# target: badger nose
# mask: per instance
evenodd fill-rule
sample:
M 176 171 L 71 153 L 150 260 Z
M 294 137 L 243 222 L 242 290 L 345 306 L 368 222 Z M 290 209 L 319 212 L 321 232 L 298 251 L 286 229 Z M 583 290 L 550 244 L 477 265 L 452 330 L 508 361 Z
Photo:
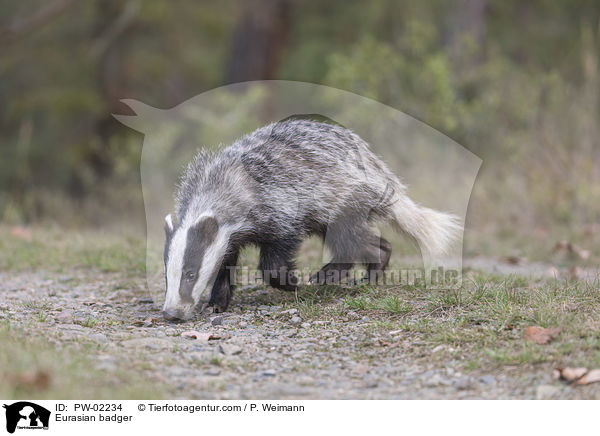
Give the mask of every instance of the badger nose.
M 183 313 L 181 310 L 177 309 L 168 309 L 163 311 L 163 315 L 166 320 L 171 321 L 179 321 L 183 320 Z

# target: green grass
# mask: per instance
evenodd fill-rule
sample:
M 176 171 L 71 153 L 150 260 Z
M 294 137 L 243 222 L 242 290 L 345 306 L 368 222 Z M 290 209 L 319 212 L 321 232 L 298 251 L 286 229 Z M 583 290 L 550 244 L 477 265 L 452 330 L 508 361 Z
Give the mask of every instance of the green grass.
M 44 322 L 46 321 L 48 317 L 48 313 L 42 310 L 41 309 L 38 313 L 37 311 L 36 320 L 36 321 L 40 322 Z
M 145 383 L 141 375 L 125 368 L 120 368 L 115 372 L 108 372 L 95 369 L 90 354 L 93 350 L 86 349 L 56 348 L 42 339 L 36 338 L 19 329 L 13 328 L 6 322 L 0 325 L 0 341 L 2 352 L 0 356 L 0 397 L 8 399 L 26 398 L 47 399 L 129 399 L 156 398 L 162 396 L 162 388 L 155 384 Z
M 41 269 L 55 271 L 63 271 L 72 267 L 94 268 L 104 272 L 120 272 L 132 275 L 143 273 L 145 269 L 145 243 L 142 239 L 124 235 L 107 234 L 95 231 L 67 231 L 55 229 L 45 229 L 33 228 L 30 238 L 12 236 L 10 228 L 0 225 L 0 270 L 24 271 L 30 269 Z
M 94 319 L 88 317 L 88 318 L 84 320 L 79 322 L 74 322 L 84 327 L 91 328 L 95 327 L 97 325 L 98 321 Z
M 403 332 L 396 338 L 422 341 L 429 350 L 443 344 L 451 348 L 444 358 L 460 359 L 463 369 L 467 371 L 484 367 L 488 370 L 504 366 L 547 363 L 555 365 L 581 365 L 591 367 L 600 367 L 600 294 L 598 283 L 588 283 L 575 281 L 535 280 L 517 276 L 504 277 L 492 274 L 477 273 L 470 280 L 465 280 L 461 288 L 449 290 L 432 290 L 413 286 L 385 287 L 364 286 L 359 288 L 345 289 L 340 287 L 332 296 L 328 290 L 319 299 L 302 294 L 297 301 L 290 299 L 286 306 L 297 308 L 304 319 L 343 319 L 349 311 L 357 312 L 359 317 L 368 316 L 371 322 L 361 324 L 362 330 L 382 335 L 395 330 Z M 525 328 L 532 325 L 563 328 L 561 334 L 546 346 L 526 343 L 521 336 Z

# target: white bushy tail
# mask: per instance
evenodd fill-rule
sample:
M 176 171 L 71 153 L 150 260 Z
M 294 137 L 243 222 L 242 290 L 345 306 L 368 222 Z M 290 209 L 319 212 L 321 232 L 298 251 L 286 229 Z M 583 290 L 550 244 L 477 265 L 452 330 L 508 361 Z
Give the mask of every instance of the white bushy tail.
M 441 212 L 418 205 L 405 195 L 400 195 L 398 199 L 393 206 L 393 210 L 395 221 L 400 230 L 413 237 L 418 243 L 421 249 L 423 256 L 429 258 L 436 258 L 447 254 L 452 244 L 459 236 L 462 229 L 459 218 L 453 215 Z

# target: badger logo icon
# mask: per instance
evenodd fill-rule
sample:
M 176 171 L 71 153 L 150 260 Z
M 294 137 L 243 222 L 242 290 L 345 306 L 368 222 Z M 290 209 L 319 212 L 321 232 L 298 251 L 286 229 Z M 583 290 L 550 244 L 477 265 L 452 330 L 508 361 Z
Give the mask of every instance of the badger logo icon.
M 50 416 L 51 412 L 43 407 L 31 402 L 22 401 L 7 405 L 2 405 L 6 410 L 6 429 L 10 434 L 14 433 L 17 428 L 22 429 L 48 429 Z

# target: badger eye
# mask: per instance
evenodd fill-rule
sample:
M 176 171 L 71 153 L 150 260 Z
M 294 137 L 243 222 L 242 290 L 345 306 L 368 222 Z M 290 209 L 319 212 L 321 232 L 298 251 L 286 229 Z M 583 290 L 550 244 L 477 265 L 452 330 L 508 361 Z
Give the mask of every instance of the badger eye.
M 193 282 L 195 278 L 195 273 L 193 272 L 189 272 L 185 273 L 185 279 L 190 282 Z

